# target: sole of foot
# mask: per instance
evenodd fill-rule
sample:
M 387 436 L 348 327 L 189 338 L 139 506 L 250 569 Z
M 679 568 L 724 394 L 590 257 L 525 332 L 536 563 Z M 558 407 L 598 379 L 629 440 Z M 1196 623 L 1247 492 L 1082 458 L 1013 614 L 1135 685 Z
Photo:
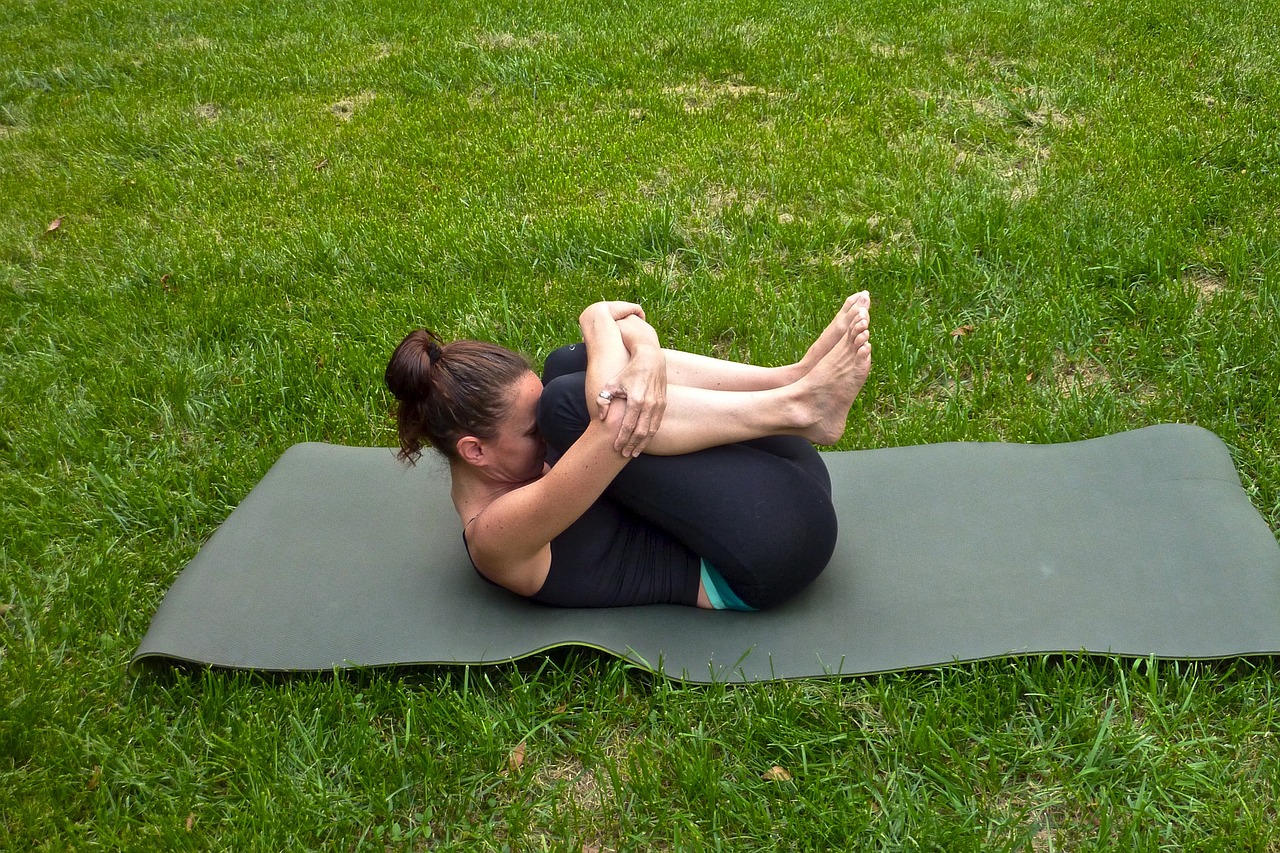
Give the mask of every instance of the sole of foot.
M 853 319 L 846 332 L 806 377 L 800 390 L 805 411 L 803 418 L 808 424 L 801 434 L 815 444 L 832 445 L 842 438 L 846 428 L 849 411 L 866 382 L 871 369 L 872 359 L 869 326 L 869 309 L 861 304 L 853 313 Z
M 799 364 L 806 373 L 817 365 L 847 333 L 859 309 L 870 310 L 870 295 L 868 291 L 862 291 L 846 298 L 836 315 L 808 350 Z

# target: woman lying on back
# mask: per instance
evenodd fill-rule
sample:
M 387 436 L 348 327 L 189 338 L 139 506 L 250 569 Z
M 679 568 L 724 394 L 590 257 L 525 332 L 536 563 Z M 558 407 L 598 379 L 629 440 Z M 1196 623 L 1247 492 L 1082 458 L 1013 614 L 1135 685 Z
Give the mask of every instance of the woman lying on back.
M 593 303 L 579 316 L 583 342 L 559 348 L 548 357 L 541 381 L 522 356 L 492 344 L 465 340 L 444 344 L 429 330 L 415 330 L 397 346 L 386 371 L 386 383 L 399 401 L 398 422 L 402 458 L 413 462 L 427 442 L 449 459 L 453 498 L 471 561 L 480 575 L 518 594 L 552 605 L 597 607 L 669 602 L 703 607 L 753 610 L 776 606 L 798 593 L 826 567 L 836 543 L 836 522 L 827 470 L 811 443 L 834 444 L 843 436 L 848 413 L 870 370 L 869 297 L 865 292 L 850 297 L 799 363 L 770 369 L 662 349 L 640 306 L 623 302 Z

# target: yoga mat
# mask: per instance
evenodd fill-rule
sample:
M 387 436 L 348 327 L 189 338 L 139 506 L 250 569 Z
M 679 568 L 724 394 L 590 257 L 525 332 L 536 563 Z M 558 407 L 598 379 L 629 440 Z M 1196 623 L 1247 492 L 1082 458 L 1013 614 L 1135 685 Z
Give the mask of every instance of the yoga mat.
M 842 528 L 833 562 L 809 589 L 780 609 L 757 613 L 715 612 L 670 605 L 593 610 L 552 608 L 528 602 L 482 581 L 468 565 L 444 464 L 429 458 L 407 470 L 384 448 L 356 448 L 310 443 L 291 447 L 179 575 L 160 606 L 132 661 L 158 658 L 236 668 L 277 671 L 330 670 L 334 667 L 505 662 L 559 646 L 579 644 L 611 652 L 670 677 L 698 682 L 864 674 L 1010 655 L 1086 652 L 1162 658 L 1215 658 L 1280 652 L 1280 545 L 1244 492 L 1224 444 L 1210 432 L 1186 425 L 1162 425 L 1079 442 L 1053 445 L 959 443 L 826 453 Z

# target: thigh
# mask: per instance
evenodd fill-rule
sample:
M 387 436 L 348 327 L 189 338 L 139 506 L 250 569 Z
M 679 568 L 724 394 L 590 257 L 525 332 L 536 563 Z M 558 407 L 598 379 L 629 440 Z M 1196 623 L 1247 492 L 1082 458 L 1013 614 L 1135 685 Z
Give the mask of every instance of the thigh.
M 780 604 L 812 582 L 828 564 L 836 542 L 837 524 L 827 482 L 816 478 L 811 470 L 776 454 L 737 443 L 682 456 L 663 457 L 642 455 L 627 465 L 605 494 L 671 533 L 716 568 L 743 601 L 758 610 Z
M 790 462 L 800 470 L 808 474 L 829 497 L 831 494 L 831 483 L 829 474 L 821 455 L 809 441 L 798 436 L 773 436 L 741 443 L 744 445 L 773 455 Z
M 537 421 L 539 432 L 547 444 L 547 461 L 554 466 L 561 456 L 582 434 L 590 423 L 591 418 L 585 398 L 585 372 L 574 372 L 544 378 L 544 388 L 538 402 Z

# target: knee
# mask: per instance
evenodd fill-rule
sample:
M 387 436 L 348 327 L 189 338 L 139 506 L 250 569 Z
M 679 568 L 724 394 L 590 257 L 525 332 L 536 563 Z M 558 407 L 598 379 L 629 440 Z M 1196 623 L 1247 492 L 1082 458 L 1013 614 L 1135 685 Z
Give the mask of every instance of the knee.
M 577 343 L 562 346 L 553 351 L 545 360 L 542 376 L 544 383 L 569 374 L 585 372 L 587 364 L 587 354 L 585 344 Z
M 538 402 L 537 421 L 539 432 L 551 447 L 562 452 L 574 443 L 591 422 L 585 399 L 585 373 L 572 373 L 558 376 L 547 382 Z

